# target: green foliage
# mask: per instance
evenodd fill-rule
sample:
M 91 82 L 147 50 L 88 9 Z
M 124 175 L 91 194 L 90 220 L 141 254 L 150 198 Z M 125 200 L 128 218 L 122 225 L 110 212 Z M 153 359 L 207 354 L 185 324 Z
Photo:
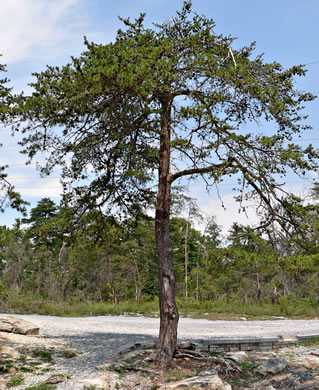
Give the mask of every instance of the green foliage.
M 42 174 L 49 174 L 56 165 L 62 165 L 67 202 L 91 209 L 103 208 L 105 213 L 116 209 L 135 214 L 153 199 L 153 177 L 164 157 L 159 147 L 163 145 L 165 122 L 173 129 L 166 140 L 172 170 L 169 177 L 170 184 L 186 175 L 192 179 L 204 174 L 211 185 L 222 181 L 224 176 L 235 176 L 238 180 L 239 194 L 237 199 L 242 207 L 246 197 L 258 197 L 268 225 L 272 220 L 281 221 L 278 205 L 287 206 L 279 195 L 282 185 L 275 179 L 293 171 L 302 176 L 308 171 L 318 168 L 318 152 L 310 145 L 303 148 L 291 142 L 291 138 L 310 128 L 305 124 L 304 103 L 313 100 L 315 96 L 294 89 L 295 77 L 304 76 L 306 71 L 302 65 L 285 69 L 277 62 L 265 63 L 262 55 L 254 55 L 255 44 L 232 51 L 233 37 L 216 35 L 214 21 L 193 11 L 190 2 L 186 2 L 170 23 L 155 24 L 153 28 L 145 27 L 143 14 L 133 22 L 123 18 L 124 30 L 119 30 L 114 42 L 103 45 L 85 41 L 86 49 L 78 58 L 71 57 L 71 62 L 61 67 L 48 66 L 43 72 L 34 74 L 33 93 L 29 96 L 21 96 L 16 99 L 19 109 L 14 112 L 20 118 L 13 127 L 26 133 L 23 144 L 30 159 L 43 148 L 49 152 L 47 163 L 42 169 Z M 269 122 L 274 130 L 266 135 L 246 131 L 249 123 Z M 183 159 L 183 168 L 176 162 Z
M 18 386 L 24 383 L 24 379 L 23 375 L 19 374 L 17 374 L 12 376 L 11 376 L 9 380 L 6 384 L 7 388 L 10 388 Z
M 14 187 L 7 179 L 7 175 L 5 172 L 6 166 L 2 166 L 0 161 L 0 212 L 4 212 L 6 207 L 10 207 L 15 209 L 25 214 L 26 210 L 25 206 L 29 204 L 23 200 L 18 192 L 15 191 Z M 5 78 L 0 80 L 0 125 L 4 125 L 7 123 L 8 117 L 10 114 L 10 109 L 12 108 L 13 98 L 11 94 L 11 90 L 6 85 L 9 80 Z M 4 65 L 0 64 L 0 72 L 5 72 L 6 70 Z M 2 146 L 0 143 L 0 147 Z
M 35 313 L 68 316 L 118 314 L 137 312 L 149 315 L 159 315 L 156 301 L 158 286 L 157 282 L 156 249 L 153 233 L 154 223 L 150 218 L 140 219 L 138 223 L 132 220 L 121 223 L 116 220 L 103 217 L 100 213 L 84 214 L 76 225 L 72 222 L 72 212 L 64 207 L 53 205 L 54 213 L 43 220 L 36 229 L 28 224 L 22 229 L 19 223 L 12 229 L 0 227 L 0 296 L 0 308 L 3 313 L 12 310 L 22 313 Z M 318 252 L 313 245 L 317 236 L 316 219 L 310 218 L 306 222 L 315 224 L 300 248 L 295 239 L 291 244 L 289 256 L 286 250 L 288 240 L 276 239 L 277 247 L 273 247 L 272 242 L 275 232 L 268 237 L 248 227 L 234 225 L 229 235 L 228 246 L 216 247 L 216 240 L 211 240 L 211 233 L 207 230 L 202 233 L 193 228 L 192 221 L 176 217 L 171 219 L 171 227 L 177 287 L 178 303 L 183 314 L 198 315 L 202 312 L 215 313 L 243 313 L 250 315 L 316 316 L 319 290 L 318 270 L 319 264 Z M 187 248 L 189 257 L 188 289 L 190 294 L 186 300 L 180 299 L 184 294 L 184 245 L 187 222 L 189 224 Z M 274 285 L 279 293 L 279 305 L 269 305 Z M 66 244 L 64 258 L 60 255 L 62 242 Z M 196 284 L 198 278 L 198 291 Z
M 256 363 L 255 362 L 248 359 L 246 360 L 244 360 L 240 362 L 240 366 L 242 370 L 251 370 L 255 368 L 256 367 Z
M 52 390 L 56 389 L 56 385 L 48 384 L 44 382 L 41 383 L 27 387 L 25 390 Z
M 36 357 L 38 357 L 42 360 L 46 362 L 51 363 L 53 361 L 52 352 L 48 350 L 42 349 L 34 349 L 36 350 L 32 350 L 32 355 Z
M 13 363 L 14 363 L 11 359 L 7 359 L 3 360 L 1 358 L 0 363 L 0 373 L 5 374 L 3 373 L 8 373 L 11 368 L 13 367 Z
M 34 74 L 33 91 L 29 96 L 20 95 L 14 98 L 15 109 L 4 113 L 14 120 L 13 129 L 25 132 L 22 144 L 30 160 L 45 149 L 48 158 L 40 173 L 49 175 L 57 164 L 63 169 L 64 199 L 58 207 L 48 198 L 42 199 L 26 219 L 12 229 L 0 229 L 0 269 L 5 295 L 8 290 L 8 301 L 28 310 L 32 307 L 29 297 L 37 297 L 32 305 L 40 312 L 56 311 L 62 314 L 119 312 L 123 300 L 151 307 L 158 290 L 155 241 L 152 232 L 157 221 L 145 216 L 145 209 L 154 203 L 154 174 L 168 168 L 158 181 L 157 213 L 168 226 L 170 215 L 170 187 L 181 179 L 204 176 L 208 185 L 218 185 L 225 176 L 233 176 L 238 182 L 238 205 L 245 212 L 245 200 L 255 198 L 260 200 L 258 211 L 262 223 L 259 229 L 234 224 L 226 243 L 221 245 L 220 229 L 212 218 L 203 233 L 195 230 L 193 220 L 199 215 L 191 198 L 183 195 L 186 216 L 178 214 L 178 201 L 174 198 L 176 215 L 170 220 L 172 247 L 158 263 L 173 256 L 178 297 L 188 294 L 188 299 L 203 300 L 207 309 L 239 312 L 243 310 L 266 311 L 277 315 L 297 313 L 301 301 L 311 311 L 318 303 L 318 208 L 316 204 L 306 205 L 294 195 L 282 196 L 281 178 L 289 171 L 304 177 L 308 171 L 318 169 L 318 151 L 311 146 L 301 147 L 290 141 L 308 128 L 303 104 L 314 99 L 313 95 L 295 90 L 295 78 L 306 74 L 303 65 L 285 69 L 277 62 L 265 63 L 263 57 L 254 54 L 255 44 L 236 50 L 232 49 L 233 38 L 215 34 L 215 21 L 192 11 L 191 2 L 186 2 L 170 23 L 156 24 L 151 28 L 144 27 L 144 14 L 134 21 L 123 19 L 124 28 L 118 32 L 114 42 L 103 45 L 85 41 L 86 50 L 63 67 L 48 66 L 43 72 Z M 248 130 L 257 123 L 269 123 L 267 135 Z M 279 305 L 268 306 L 275 287 L 279 292 Z M 10 93 L 1 83 L 5 102 Z M 164 243 L 157 240 L 159 250 Z M 217 306 L 209 306 L 212 299 Z M 168 236 L 164 244 L 170 245 Z

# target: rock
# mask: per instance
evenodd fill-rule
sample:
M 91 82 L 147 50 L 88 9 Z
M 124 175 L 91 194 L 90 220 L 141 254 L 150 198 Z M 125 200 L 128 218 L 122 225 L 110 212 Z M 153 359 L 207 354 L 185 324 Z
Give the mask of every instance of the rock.
M 218 375 L 215 374 L 211 375 L 203 375 L 195 377 L 164 385 L 159 388 L 159 390 L 166 390 L 173 389 L 177 390 L 186 389 L 199 390 L 203 389 L 218 390 L 230 390 L 233 388 L 229 384 L 224 382 Z
M 1 320 L 0 318 L 0 331 L 5 332 L 12 332 L 13 328 L 12 324 L 7 321 L 6 318 L 2 318 Z
M 227 359 L 231 360 L 235 362 L 239 362 L 248 358 L 248 356 L 246 352 L 244 351 L 240 351 L 236 352 L 231 352 L 226 354 L 225 357 Z
M 189 341 L 188 342 L 184 342 L 180 343 L 177 345 L 177 349 L 182 349 L 195 350 L 196 345 Z
M 106 373 L 100 377 L 94 378 L 87 378 L 80 381 L 76 383 L 74 389 L 83 390 L 84 388 L 91 389 L 89 388 L 93 388 L 96 390 L 111 390 L 119 388 L 119 378 L 118 374 L 112 373 Z
M 156 343 L 148 342 L 143 342 L 141 343 L 137 343 L 134 345 L 134 349 L 142 349 L 146 350 L 151 349 L 155 349 L 156 347 Z
M 58 357 L 67 358 L 72 358 L 78 356 L 79 352 L 77 350 L 73 349 L 69 349 L 67 350 L 63 350 L 58 352 L 57 355 Z
M 63 374 L 55 374 L 53 375 L 45 381 L 46 384 L 50 384 L 54 385 L 65 381 L 66 378 L 65 377 Z
M 7 317 L 5 318 L 1 318 L 0 321 L 0 331 L 16 333 L 16 334 L 29 335 L 38 335 L 39 333 L 39 327 L 28 321 L 22 319 L 11 317 Z
M 292 378 L 294 376 L 290 373 L 286 373 L 288 374 L 283 374 L 274 376 L 273 375 L 272 380 L 280 383 L 284 383 L 283 382 L 288 380 Z
M 319 378 L 317 375 L 314 379 L 307 381 L 303 383 L 297 387 L 295 388 L 298 390 L 318 390 L 319 388 Z
M 270 358 L 261 363 L 256 369 L 256 371 L 263 375 L 266 375 L 272 373 L 272 374 L 276 374 L 282 371 L 286 368 L 288 363 L 286 359 L 280 358 Z
M 6 384 L 6 380 L 1 378 L 0 379 L 0 390 L 6 390 L 7 388 Z

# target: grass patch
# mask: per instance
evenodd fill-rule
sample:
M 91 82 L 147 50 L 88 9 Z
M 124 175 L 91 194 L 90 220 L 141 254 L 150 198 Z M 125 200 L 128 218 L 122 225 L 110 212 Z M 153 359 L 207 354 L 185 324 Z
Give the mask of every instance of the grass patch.
M 32 355 L 39 358 L 43 361 L 49 363 L 51 363 L 53 360 L 52 354 L 50 351 L 41 349 L 34 349 L 36 350 L 32 350 Z M 33 365 L 42 364 L 38 362 L 33 362 L 32 361 Z
M 15 374 L 17 375 L 13 375 L 6 384 L 7 388 L 15 387 L 20 385 L 24 383 L 24 379 L 23 375 L 19 374 Z
M 48 384 L 43 382 L 36 385 L 31 386 L 26 388 L 25 390 L 51 390 L 56 389 L 56 385 Z
M 234 299 L 227 303 L 223 301 L 218 302 L 212 301 L 197 301 L 192 298 L 177 298 L 177 305 L 181 316 L 185 316 L 195 318 L 204 318 L 212 320 L 217 320 L 221 319 L 230 320 L 235 320 L 244 317 L 247 319 L 271 319 L 274 317 L 303 318 L 310 318 L 319 317 L 319 305 L 314 306 L 301 300 L 288 301 L 287 299 L 282 299 L 278 305 L 273 305 L 267 302 L 245 304 L 241 303 L 238 299 Z M 10 293 L 6 303 L 0 302 L 0 310 L 3 312 L 11 312 L 27 314 L 32 313 L 65 317 L 97 316 L 104 315 L 143 315 L 151 317 L 155 317 L 159 316 L 159 310 L 158 301 L 138 303 L 134 301 L 121 302 L 117 304 L 104 302 L 56 302 L 48 301 L 37 296 L 27 296 Z
M 118 304 L 99 302 L 86 303 L 85 302 L 71 304 L 67 303 L 44 303 L 39 306 L 38 314 L 49 315 L 73 317 L 80 316 L 89 316 L 112 315 L 134 314 L 149 315 L 159 310 L 157 302 L 147 302 L 138 304 L 133 302 L 123 302 Z
M 203 302 L 197 301 L 190 299 L 188 300 L 179 298 L 177 302 L 180 314 L 188 317 L 214 319 L 238 319 L 243 316 L 247 319 L 255 319 L 259 318 L 264 319 L 270 319 L 274 317 L 305 318 L 313 318 L 319 316 L 319 307 L 315 306 L 307 305 L 303 302 L 286 302 L 282 305 L 273 305 L 269 303 L 256 303 L 246 304 L 236 301 L 232 301 L 228 303 L 224 302 L 205 301 Z
M 11 368 L 13 367 L 13 363 L 15 363 L 11 360 L 0 360 L 0 373 L 8 373 Z
M 22 366 L 18 369 L 23 372 L 29 373 L 34 371 L 33 369 L 27 366 Z
M 256 366 L 256 364 L 250 360 L 243 360 L 240 364 L 241 369 L 246 371 L 247 370 L 251 370 L 255 368 Z
M 178 370 L 171 370 L 165 374 L 166 380 L 167 383 L 174 382 L 184 379 L 192 377 L 196 375 L 196 373 L 190 374 L 186 374 Z
M 302 343 L 305 346 L 309 346 L 318 345 L 319 343 L 319 337 L 315 337 L 317 338 L 314 338 L 310 340 L 306 341 Z

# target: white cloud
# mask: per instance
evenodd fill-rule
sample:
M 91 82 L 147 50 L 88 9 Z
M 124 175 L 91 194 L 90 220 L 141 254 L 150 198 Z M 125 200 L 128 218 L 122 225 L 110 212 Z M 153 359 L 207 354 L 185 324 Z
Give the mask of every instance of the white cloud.
M 3 55 L 1 61 L 7 64 L 26 60 L 43 59 L 45 60 L 56 57 L 66 52 L 75 41 L 82 42 L 82 34 L 80 30 L 86 23 L 86 18 L 85 13 L 81 11 L 82 0 L 2 0 L 0 10 L 0 51 Z
M 246 208 L 246 213 L 242 212 L 243 211 L 239 212 L 239 204 L 235 201 L 234 197 L 234 193 L 230 193 L 221 197 L 221 199 L 215 196 L 212 198 L 208 198 L 200 200 L 200 206 L 202 211 L 209 216 L 215 216 L 217 224 L 222 227 L 222 234 L 226 235 L 234 222 L 244 225 L 253 225 L 258 222 L 258 218 L 256 215 L 256 202 L 250 202 L 245 204 Z M 224 209 L 222 206 L 223 203 Z
M 256 214 L 256 208 L 259 201 L 250 201 L 243 204 L 245 207 L 246 212 L 240 211 L 239 213 L 239 203 L 235 201 L 234 196 L 237 194 L 233 191 L 227 194 L 222 194 L 219 200 L 216 193 L 212 191 L 211 195 L 201 191 L 201 194 L 198 190 L 195 194 L 201 209 L 207 216 L 215 216 L 217 224 L 222 227 L 222 233 L 225 237 L 234 222 L 243 225 L 247 225 L 254 226 L 258 225 L 259 219 Z M 284 190 L 288 192 L 296 195 L 307 202 L 312 184 L 311 179 L 309 178 L 304 181 L 289 182 L 284 186 Z M 224 209 L 222 206 L 223 203 Z
M 22 198 L 28 198 L 32 197 L 35 198 L 40 199 L 44 197 L 48 197 L 53 198 L 60 197 L 63 192 L 59 177 L 52 177 L 42 178 L 35 176 L 29 177 L 26 175 L 24 179 L 22 175 L 21 177 L 15 178 L 17 175 L 13 176 L 9 176 L 8 179 L 10 183 L 14 185 L 16 190 L 21 194 Z

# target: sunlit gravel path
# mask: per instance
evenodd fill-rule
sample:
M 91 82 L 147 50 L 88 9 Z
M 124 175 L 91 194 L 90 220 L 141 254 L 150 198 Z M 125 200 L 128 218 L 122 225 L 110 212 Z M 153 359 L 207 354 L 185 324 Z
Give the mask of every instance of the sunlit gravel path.
M 11 316 L 19 317 L 30 321 L 40 327 L 40 335 L 59 341 L 69 348 L 74 348 L 81 353 L 76 357 L 71 359 L 64 359 L 61 366 L 58 361 L 56 366 L 57 372 L 62 369 L 74 378 L 89 377 L 97 376 L 96 367 L 104 364 L 105 359 L 116 355 L 121 351 L 138 342 L 155 342 L 158 334 L 159 324 L 159 318 L 120 316 L 107 316 L 74 318 L 34 315 L 18 315 L 12 314 Z M 289 337 L 297 335 L 315 334 L 319 335 L 319 320 L 289 320 L 281 319 L 273 321 L 212 321 L 201 319 L 180 318 L 178 336 L 180 340 L 205 340 L 218 337 L 261 337 L 278 336 Z M 72 389 L 72 379 L 66 383 L 59 385 L 57 389 Z M 0 314 L 1 318 L 9 314 Z

